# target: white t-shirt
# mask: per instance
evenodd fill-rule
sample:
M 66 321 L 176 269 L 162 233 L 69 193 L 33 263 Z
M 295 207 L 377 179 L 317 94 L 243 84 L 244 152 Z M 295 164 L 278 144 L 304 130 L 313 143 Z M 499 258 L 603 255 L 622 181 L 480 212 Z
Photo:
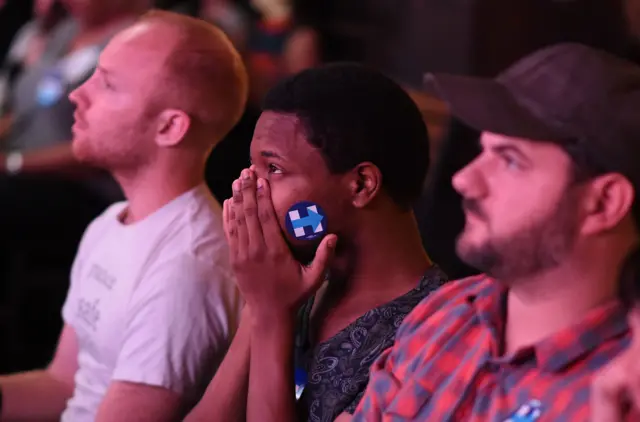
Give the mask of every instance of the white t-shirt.
M 220 207 L 205 186 L 199 186 L 177 198 L 143 220 L 131 225 L 123 225 L 119 219 L 128 204 L 121 202 L 110 207 L 88 227 L 82 240 L 72 271 L 70 289 L 62 312 L 65 323 L 74 328 L 79 343 L 78 370 L 75 376 L 75 390 L 62 417 L 63 422 L 92 421 L 111 381 L 124 381 L 162 387 L 183 395 L 189 408 L 198 401 L 221 361 L 237 328 L 241 306 L 241 300 L 230 269 Z

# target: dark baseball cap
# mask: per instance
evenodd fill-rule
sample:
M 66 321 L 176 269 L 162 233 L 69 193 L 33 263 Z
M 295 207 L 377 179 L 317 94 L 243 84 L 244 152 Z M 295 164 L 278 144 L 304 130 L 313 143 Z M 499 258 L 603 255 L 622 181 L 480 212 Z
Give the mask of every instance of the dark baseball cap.
M 574 157 L 577 152 L 602 171 L 621 173 L 631 181 L 637 193 L 640 193 L 640 166 L 636 166 L 640 158 L 640 67 L 631 62 L 597 49 L 575 43 L 563 43 L 539 50 L 521 59 L 494 79 L 488 79 L 446 74 L 429 74 L 425 76 L 425 87 L 447 102 L 453 115 L 472 128 L 530 140 L 553 142 L 565 147 Z

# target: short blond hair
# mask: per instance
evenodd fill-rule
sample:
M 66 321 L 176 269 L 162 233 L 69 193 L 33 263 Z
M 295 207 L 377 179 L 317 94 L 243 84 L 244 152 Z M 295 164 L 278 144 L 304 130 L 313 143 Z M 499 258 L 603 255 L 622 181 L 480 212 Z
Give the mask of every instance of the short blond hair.
M 248 78 L 245 66 L 240 55 L 226 35 L 218 28 L 203 20 L 171 12 L 153 10 L 141 16 L 140 21 L 144 23 L 163 25 L 175 33 L 174 46 L 164 63 L 164 68 L 158 82 L 163 88 L 162 101 L 170 107 L 180 109 L 188 114 L 212 134 L 211 142 L 215 143 L 222 139 L 239 121 L 245 109 L 248 93 Z

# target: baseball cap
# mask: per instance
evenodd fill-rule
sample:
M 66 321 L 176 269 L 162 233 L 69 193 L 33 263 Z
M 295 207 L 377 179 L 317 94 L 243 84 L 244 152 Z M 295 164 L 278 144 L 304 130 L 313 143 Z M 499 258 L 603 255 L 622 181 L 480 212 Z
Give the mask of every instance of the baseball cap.
M 635 165 L 640 158 L 640 67 L 631 62 L 597 49 L 576 43 L 562 43 L 541 49 L 523 58 L 493 79 L 489 79 L 447 74 L 426 74 L 425 86 L 448 104 L 453 115 L 472 128 L 535 141 L 555 142 L 574 154 L 578 153 L 603 172 L 617 172 L 627 177 L 634 186 L 636 192 L 640 192 L 640 166 Z

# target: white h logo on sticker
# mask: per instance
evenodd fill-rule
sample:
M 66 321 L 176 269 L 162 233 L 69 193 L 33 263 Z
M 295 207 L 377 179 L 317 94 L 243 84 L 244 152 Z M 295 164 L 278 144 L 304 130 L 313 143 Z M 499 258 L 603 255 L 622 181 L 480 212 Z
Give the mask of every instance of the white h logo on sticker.
M 299 212 L 296 210 L 294 210 L 289 212 L 289 217 L 292 222 L 300 219 L 301 218 Z M 297 238 L 305 236 L 305 232 L 303 227 L 299 227 L 294 229 L 294 233 Z

